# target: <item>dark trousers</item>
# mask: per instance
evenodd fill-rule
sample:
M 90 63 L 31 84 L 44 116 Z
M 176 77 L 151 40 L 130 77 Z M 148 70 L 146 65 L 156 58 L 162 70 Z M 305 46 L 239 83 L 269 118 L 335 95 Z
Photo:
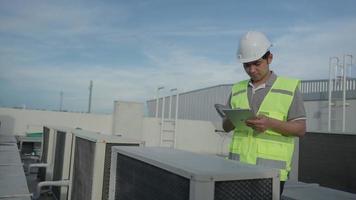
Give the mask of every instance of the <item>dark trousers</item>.
M 285 183 L 285 181 L 280 181 L 280 195 L 282 195 Z

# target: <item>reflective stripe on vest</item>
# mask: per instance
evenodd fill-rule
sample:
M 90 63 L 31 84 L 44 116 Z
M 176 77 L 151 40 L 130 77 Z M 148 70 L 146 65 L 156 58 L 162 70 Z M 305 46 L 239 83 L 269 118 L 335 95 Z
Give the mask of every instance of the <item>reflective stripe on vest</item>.
M 249 103 L 247 97 L 247 89 L 246 85 L 248 85 L 249 80 L 245 80 L 245 81 L 240 82 L 240 84 L 234 84 L 232 88 L 231 105 L 232 108 L 249 108 Z M 247 99 L 244 99 L 245 98 Z
M 246 126 L 241 127 L 236 127 L 234 131 L 234 135 L 230 145 L 230 152 L 231 158 L 238 158 L 242 162 L 267 166 L 280 169 L 280 180 L 285 181 L 288 177 L 288 173 L 291 169 L 291 164 L 294 147 L 294 137 L 287 137 L 271 130 L 268 130 L 263 133 L 256 133 L 250 128 Z M 298 80 L 281 77 L 277 77 L 270 91 L 266 95 L 261 105 L 257 114 L 262 114 L 275 119 L 286 121 L 289 109 L 293 99 L 295 90 L 299 83 Z M 231 106 L 233 108 L 250 109 L 247 94 L 248 80 L 237 83 L 232 87 Z
M 230 152 L 228 157 L 231 161 L 232 160 L 240 161 L 240 155 L 238 154 L 232 153 Z
M 257 157 L 256 163 L 257 165 L 266 166 L 279 169 L 284 169 L 286 168 L 286 164 L 287 164 L 285 161 L 275 160 L 261 158 Z

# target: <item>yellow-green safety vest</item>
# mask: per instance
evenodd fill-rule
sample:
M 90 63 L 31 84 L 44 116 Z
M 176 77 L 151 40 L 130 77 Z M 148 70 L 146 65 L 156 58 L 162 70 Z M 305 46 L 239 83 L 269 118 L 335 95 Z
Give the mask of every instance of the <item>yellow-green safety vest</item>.
M 254 133 L 253 129 L 245 125 L 240 127 L 235 127 L 233 137 L 230 146 L 230 152 L 229 157 L 232 159 L 251 164 L 266 166 L 280 169 L 280 181 L 286 181 L 291 167 L 292 158 L 294 150 L 294 136 L 284 136 L 272 130 L 267 130 L 263 133 Z M 277 78 L 270 90 L 265 97 L 256 115 L 264 115 L 268 117 L 283 121 L 287 121 L 288 112 L 294 96 L 294 93 L 299 83 L 299 80 L 282 77 L 277 77 Z M 247 93 L 249 79 L 237 83 L 232 87 L 231 108 L 250 109 Z

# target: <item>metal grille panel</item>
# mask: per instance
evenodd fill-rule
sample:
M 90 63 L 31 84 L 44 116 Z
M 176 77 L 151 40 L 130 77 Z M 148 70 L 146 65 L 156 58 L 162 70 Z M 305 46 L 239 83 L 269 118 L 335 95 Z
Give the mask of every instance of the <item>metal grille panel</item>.
M 236 200 L 240 199 L 247 200 L 268 200 L 272 199 L 272 178 L 268 179 L 253 179 L 247 180 L 225 181 L 220 181 L 215 183 L 215 187 L 214 200 Z
M 117 162 L 116 177 L 116 184 L 115 199 L 120 200 L 189 200 L 190 180 L 154 166 L 138 160 L 125 156 L 121 154 L 118 154 Z
M 115 146 L 139 146 L 139 144 L 122 144 L 108 143 L 106 144 L 105 157 L 104 168 L 103 183 L 102 196 L 102 200 L 108 200 L 109 198 L 109 190 L 110 178 L 111 160 L 112 147 Z
M 71 195 L 71 199 L 80 200 L 90 200 L 92 193 L 93 174 L 95 149 L 95 143 L 91 141 L 76 137 L 74 161 L 73 178 L 72 190 Z
M 43 143 L 42 150 L 41 163 L 47 163 L 48 152 L 48 148 L 49 138 L 50 129 L 46 127 L 44 127 L 43 136 Z M 39 180 L 40 181 L 45 181 L 46 172 L 46 168 L 39 168 L 38 171 L 37 177 Z
M 65 143 L 66 134 L 65 132 L 57 131 L 56 144 L 56 150 L 54 159 L 53 178 L 54 181 L 61 180 L 62 180 L 63 164 L 64 155 Z M 60 187 L 53 187 L 52 190 L 53 194 L 55 195 L 57 199 L 60 199 Z

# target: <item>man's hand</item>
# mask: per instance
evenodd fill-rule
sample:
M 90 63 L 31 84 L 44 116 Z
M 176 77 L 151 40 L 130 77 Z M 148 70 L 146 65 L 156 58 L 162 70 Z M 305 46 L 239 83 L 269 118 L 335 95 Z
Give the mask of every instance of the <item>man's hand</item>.
M 246 125 L 250 127 L 254 130 L 260 133 L 264 132 L 268 129 L 270 128 L 270 118 L 267 117 L 263 115 L 260 115 L 256 117 L 248 120 L 246 120 Z
M 301 137 L 305 134 L 306 128 L 306 124 L 305 119 L 296 120 L 292 121 L 286 121 L 286 122 L 271 118 L 270 118 L 266 116 L 260 115 L 252 119 L 246 120 L 246 125 L 250 127 L 259 133 L 265 132 L 268 129 L 270 129 L 285 136 L 294 136 Z

